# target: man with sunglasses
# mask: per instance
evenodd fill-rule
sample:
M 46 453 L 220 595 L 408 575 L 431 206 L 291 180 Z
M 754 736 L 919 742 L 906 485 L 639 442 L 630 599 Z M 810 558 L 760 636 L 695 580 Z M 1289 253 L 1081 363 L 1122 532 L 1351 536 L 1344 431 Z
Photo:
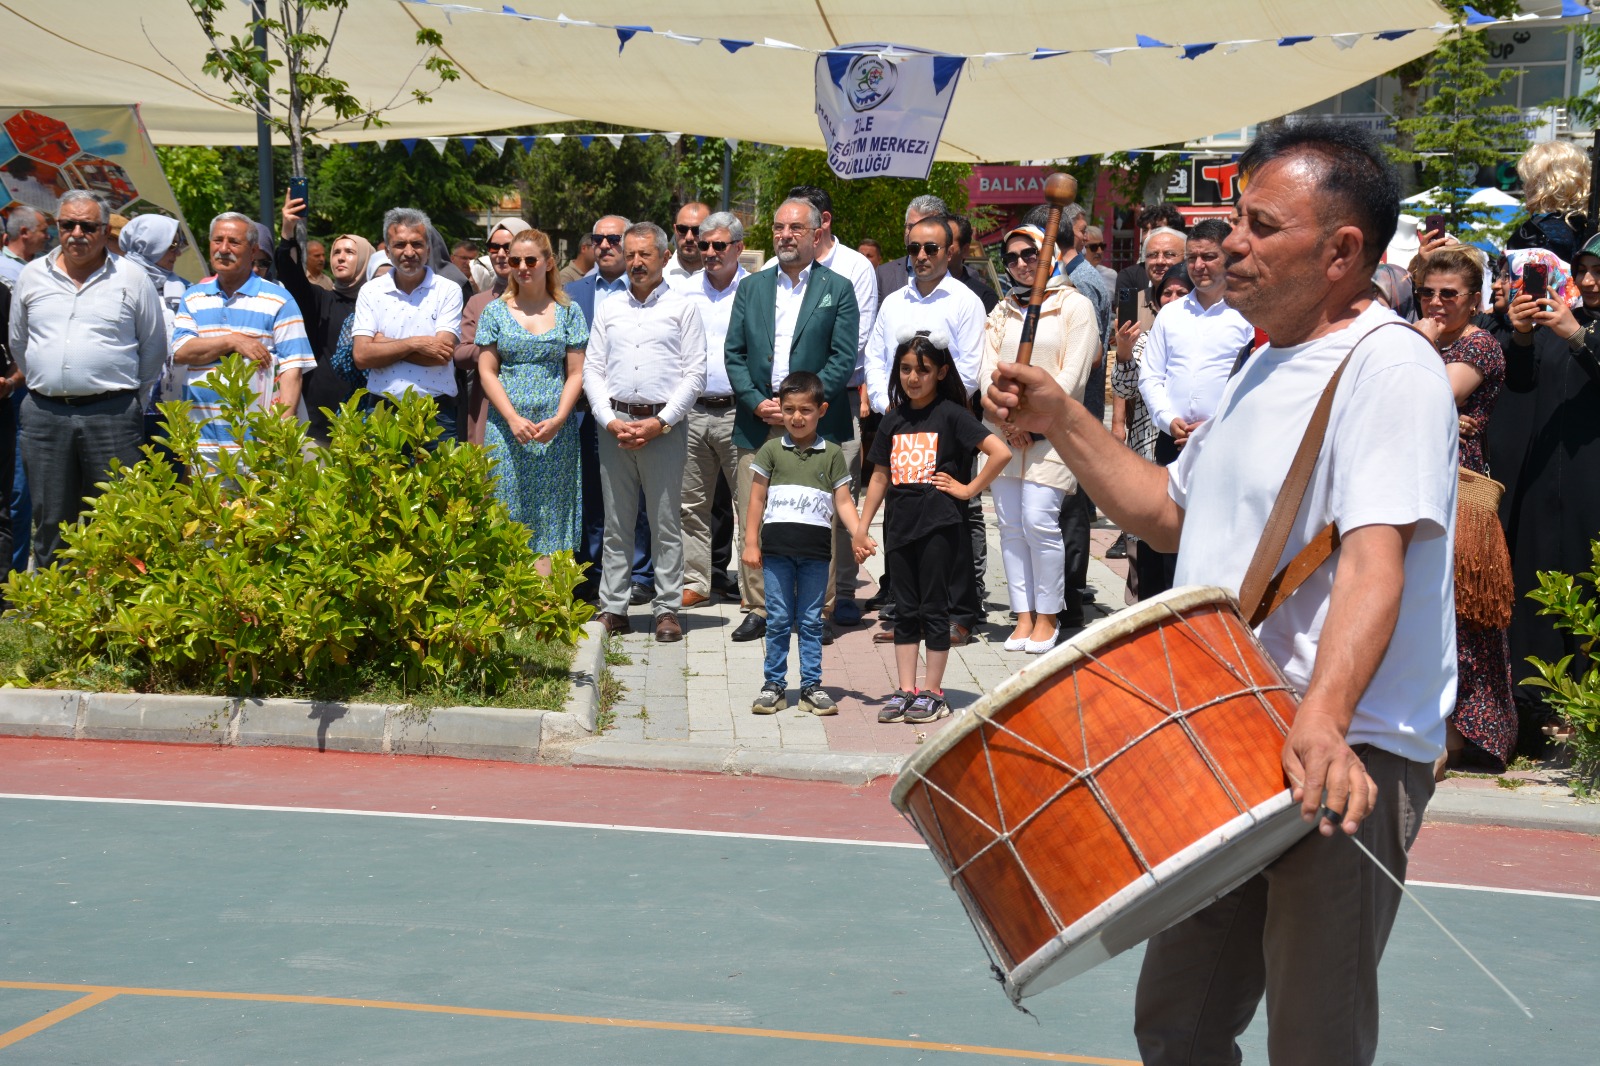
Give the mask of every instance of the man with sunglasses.
M 1106 242 L 1103 229 L 1097 226 L 1085 226 L 1083 249 L 1085 257 L 1101 275 L 1110 291 L 1115 292 L 1117 272 L 1105 263 Z
M 108 208 L 88 191 L 74 190 L 62 197 L 59 207 L 61 249 L 28 264 L 19 275 L 13 298 L 9 340 L 12 357 L 24 373 L 29 392 L 21 411 L 20 448 L 32 493 L 34 558 L 47 567 L 62 544 L 61 525 L 77 520 L 114 458 L 130 466 L 140 461 L 143 436 L 142 393 L 156 385 L 167 357 L 167 337 L 160 299 L 145 272 L 127 260 L 107 254 Z
M 664 281 L 675 288 L 689 290 L 703 266 L 702 253 L 698 246 L 702 224 L 712 211 L 705 203 L 691 202 L 684 205 L 677 213 L 674 227 L 676 252 L 668 262 L 663 275 Z
M 590 567 L 575 593 L 577 598 L 596 602 L 600 583 L 605 517 L 600 470 L 598 428 L 584 398 L 574 413 L 578 420 L 582 474 L 582 532 L 575 560 Z M 603 304 L 628 292 L 628 282 L 622 246 L 623 236 L 632 223 L 622 216 L 608 215 L 598 219 L 588 237 L 594 249 L 595 269 L 564 288 L 569 298 L 580 308 L 591 328 Z M 650 555 L 650 532 L 644 507 L 640 507 L 636 530 L 630 603 L 635 606 L 648 602 L 653 594 L 654 571 Z

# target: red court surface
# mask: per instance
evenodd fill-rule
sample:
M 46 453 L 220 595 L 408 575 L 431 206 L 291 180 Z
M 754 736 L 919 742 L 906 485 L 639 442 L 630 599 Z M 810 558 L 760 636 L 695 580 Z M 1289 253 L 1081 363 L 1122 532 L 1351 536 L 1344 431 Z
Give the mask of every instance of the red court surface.
M 536 766 L 452 759 L 313 752 L 287 749 L 230 749 L 180 745 L 0 738 L 0 793 L 130 799 L 190 803 L 326 809 L 635 826 L 681 830 L 916 843 L 917 836 L 890 805 L 887 778 L 862 786 L 721 775 Z M 1578 895 L 1600 895 L 1600 838 L 1572 833 L 1440 824 L 1426 826 L 1412 851 L 1410 880 Z

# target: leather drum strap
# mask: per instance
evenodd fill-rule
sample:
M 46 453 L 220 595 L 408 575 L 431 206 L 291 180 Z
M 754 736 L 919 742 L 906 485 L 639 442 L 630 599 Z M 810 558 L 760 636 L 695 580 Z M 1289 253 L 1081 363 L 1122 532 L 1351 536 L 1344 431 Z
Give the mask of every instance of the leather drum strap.
M 1331 523 L 1314 535 L 1309 543 L 1276 574 L 1271 571 L 1281 557 L 1298 514 L 1325 436 L 1335 393 L 1344 372 L 1358 346 L 1378 330 L 1390 325 L 1413 328 L 1406 322 L 1392 321 L 1379 324 L 1360 338 L 1337 367 L 1321 395 L 1280 490 L 1238 594 L 1242 613 L 1252 627 L 1258 626 L 1339 548 L 1340 538 L 1337 530 Z

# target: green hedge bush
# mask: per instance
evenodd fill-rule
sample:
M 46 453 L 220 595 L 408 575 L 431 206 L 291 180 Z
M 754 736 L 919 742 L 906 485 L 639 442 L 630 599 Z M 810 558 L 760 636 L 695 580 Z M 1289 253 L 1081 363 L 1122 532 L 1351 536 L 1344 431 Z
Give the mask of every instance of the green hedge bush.
M 1527 660 L 1539 674 L 1519 683 L 1544 689 L 1543 700 L 1573 730 L 1566 742 L 1572 756 L 1574 770 L 1590 785 L 1600 780 L 1600 649 L 1596 646 L 1600 639 L 1600 541 L 1591 542 L 1592 570 L 1575 576 L 1557 572 L 1538 572 L 1540 587 L 1527 595 L 1542 606 L 1538 614 L 1551 617 L 1554 627 L 1573 635 L 1586 660 L 1576 669 L 1574 655 L 1568 655 L 1553 664 L 1531 656 Z
M 492 461 L 480 447 L 440 441 L 429 403 L 414 395 L 364 414 L 352 399 L 333 417 L 329 447 L 313 447 L 301 423 L 253 408 L 249 364 L 231 355 L 215 375 L 226 421 L 239 448 L 208 459 L 186 402 L 163 404 L 165 443 L 194 476 L 185 477 L 150 447 L 133 468 L 116 467 L 51 568 L 13 577 L 6 590 L 24 621 L 46 634 L 61 662 L 117 667 L 138 686 L 189 687 L 238 694 L 337 690 L 356 671 L 398 682 L 404 691 L 439 683 L 496 695 L 515 679 L 521 659 L 508 651 L 508 642 L 526 637 L 572 645 L 593 609 L 572 599 L 582 573 L 568 552 L 554 556 L 548 576 L 538 572 L 525 528 L 511 519 L 492 493 Z

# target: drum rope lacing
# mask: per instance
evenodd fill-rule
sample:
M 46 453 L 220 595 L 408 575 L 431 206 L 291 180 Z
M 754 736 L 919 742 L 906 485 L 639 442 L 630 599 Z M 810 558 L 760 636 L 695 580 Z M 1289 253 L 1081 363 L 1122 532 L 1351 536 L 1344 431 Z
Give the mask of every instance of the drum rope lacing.
M 1166 716 L 1101 760 L 1080 769 L 989 716 L 981 720 L 996 734 L 1003 734 L 1072 776 L 1016 825 L 1008 827 L 990 751 L 990 733 L 980 727 L 977 732 L 983 748 L 1000 827 L 996 826 L 920 771 L 913 771 L 918 781 L 992 834 L 995 838 L 948 872 L 952 884 L 970 865 L 1002 844 L 1017 862 L 1039 902 L 1059 932 L 1066 928 L 1016 851 L 1012 838 L 1079 783 L 1087 788 L 1146 874 L 1154 871 L 1094 778 L 1120 757 L 1128 753 L 1160 729 L 1175 722 L 1181 728 L 1241 814 L 1247 809 L 1216 761 L 1186 721 L 1189 716 L 1244 696 L 1256 696 L 1282 733 L 1287 734 L 1287 725 L 1262 696 L 1270 692 L 1294 692 L 1289 685 L 1261 685 L 1241 675 L 1189 621 L 1169 606 L 1167 611 L 1224 670 L 1244 687 L 1239 690 L 1226 693 L 1189 708 L 1168 707 L 1090 651 L 1079 650 L 1094 665 L 1133 694 Z M 1174 705 L 1178 700 L 1174 669 L 1163 631 L 1162 636 L 1163 657 L 1174 684 Z M 1079 723 L 1084 752 L 1088 751 L 1086 727 L 1080 712 Z

